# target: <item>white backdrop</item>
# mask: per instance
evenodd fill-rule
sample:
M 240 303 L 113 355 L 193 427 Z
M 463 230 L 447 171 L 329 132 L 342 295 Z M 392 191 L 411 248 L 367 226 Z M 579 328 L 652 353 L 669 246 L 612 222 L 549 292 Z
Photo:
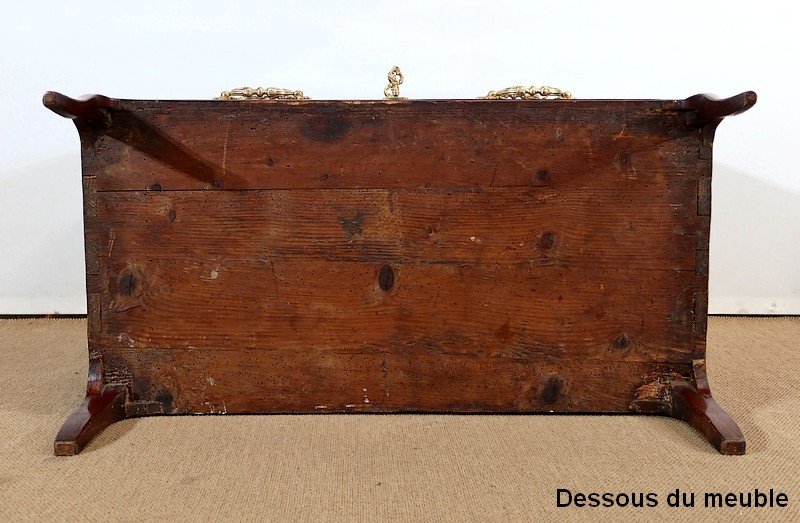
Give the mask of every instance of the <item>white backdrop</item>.
M 710 287 L 711 313 L 800 314 L 800 176 L 797 169 L 798 131 L 798 17 L 793 3 L 743 2 L 505 2 L 496 0 L 448 2 L 424 1 L 402 2 L 214 2 L 73 2 L 51 1 L 5 3 L 0 24 L 0 148 L 0 314 L 85 312 L 79 141 L 73 125 L 42 107 L 41 96 L 47 89 L 73 96 L 96 92 L 119 98 L 207 99 L 228 88 L 244 85 L 271 85 L 302 89 L 313 98 L 381 98 L 388 68 L 397 63 L 405 74 L 402 95 L 414 98 L 471 98 L 505 85 L 553 85 L 569 89 L 579 98 L 682 98 L 703 91 L 726 97 L 752 88 L 760 99 L 750 112 L 727 119 L 719 128 L 715 142 Z

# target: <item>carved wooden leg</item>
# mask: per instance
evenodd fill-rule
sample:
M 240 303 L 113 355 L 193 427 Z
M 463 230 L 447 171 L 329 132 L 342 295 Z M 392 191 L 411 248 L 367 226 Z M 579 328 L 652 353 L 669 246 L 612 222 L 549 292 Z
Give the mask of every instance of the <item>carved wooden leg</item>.
M 727 412 L 718 405 L 711 395 L 706 376 L 704 359 L 694 362 L 694 383 L 681 376 L 662 376 L 655 380 L 640 387 L 630 407 L 633 411 L 668 415 L 686 422 L 698 431 L 723 455 L 744 455 L 746 446 L 744 437 L 740 429 Z
M 56 456 L 69 456 L 77 454 L 86 446 L 91 439 L 105 428 L 115 422 L 125 418 L 125 406 L 127 394 L 124 388 L 107 387 L 98 393 L 88 392 L 84 400 L 70 415 L 57 434 L 54 446 L 54 452 Z
M 672 391 L 672 410 L 671 415 L 686 422 L 700 432 L 722 455 L 743 455 L 745 451 L 745 442 L 743 434 L 728 413 L 721 408 L 709 393 L 700 390 L 687 381 L 674 380 L 669 383 Z

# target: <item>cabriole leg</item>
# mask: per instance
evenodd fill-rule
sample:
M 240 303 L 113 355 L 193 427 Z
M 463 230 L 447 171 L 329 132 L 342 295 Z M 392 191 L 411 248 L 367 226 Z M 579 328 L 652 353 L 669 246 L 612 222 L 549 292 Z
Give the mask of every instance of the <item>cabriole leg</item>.
M 687 381 L 674 380 L 670 382 L 672 393 L 672 410 L 671 415 L 686 422 L 702 434 L 722 455 L 743 455 L 745 451 L 745 439 L 740 429 L 727 412 L 720 407 L 707 390 L 699 389 Z
M 92 438 L 108 426 L 115 422 L 125 418 L 126 389 L 122 388 L 105 387 L 100 393 L 88 392 L 84 400 L 70 415 L 57 434 L 54 446 L 54 452 L 56 456 L 69 456 L 77 454 L 87 445 Z
M 746 446 L 743 434 L 729 414 L 718 405 L 711 394 L 706 376 L 704 360 L 696 360 L 693 364 L 694 381 L 678 375 L 666 375 L 644 384 L 639 388 L 633 401 L 630 406 L 631 410 L 638 412 L 667 415 L 686 422 L 700 432 L 722 455 L 744 455 Z

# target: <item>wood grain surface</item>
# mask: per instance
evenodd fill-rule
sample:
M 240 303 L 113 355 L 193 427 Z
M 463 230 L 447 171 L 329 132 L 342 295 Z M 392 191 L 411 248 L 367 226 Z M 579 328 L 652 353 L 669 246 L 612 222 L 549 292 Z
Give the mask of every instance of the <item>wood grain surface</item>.
M 331 413 L 336 412 L 583 412 L 587 405 L 595 405 L 595 412 L 619 412 L 627 410 L 640 376 L 657 375 L 668 371 L 685 376 L 691 376 L 691 365 L 673 364 L 563 361 L 542 359 L 538 361 L 490 359 L 461 355 L 431 353 L 421 348 L 414 347 L 403 350 L 352 353 L 331 351 L 239 349 L 225 352 L 187 349 L 117 349 L 105 359 L 109 372 L 130 381 L 132 408 L 152 414 L 295 412 Z
M 388 409 L 480 409 L 474 398 L 459 402 L 464 390 L 455 381 L 491 379 L 501 388 L 519 381 L 520 368 L 533 372 L 525 386 L 536 387 L 544 365 L 613 369 L 615 394 L 629 399 L 642 378 L 646 362 L 687 364 L 696 350 L 695 295 L 704 277 L 696 275 L 698 241 L 707 238 L 707 218 L 698 215 L 699 185 L 708 162 L 700 157 L 700 133 L 659 102 L 611 102 L 604 107 L 582 103 L 498 103 L 461 101 L 400 103 L 125 103 L 83 134 L 95 139 L 84 171 L 87 181 L 87 235 L 97 258 L 88 283 L 103 310 L 89 345 L 109 355 L 146 354 L 147 365 L 113 373 L 116 379 L 158 381 L 157 358 L 210 359 L 193 367 L 200 375 L 228 362 L 266 358 L 259 381 L 274 381 L 281 360 L 336 362 L 331 379 L 346 388 L 349 373 L 359 373 L 375 387 L 386 382 L 377 360 L 391 362 L 385 373 L 404 375 L 423 360 L 428 372 L 399 388 Z M 286 394 L 229 392 L 252 403 L 248 410 L 298 410 L 300 403 L 284 404 Z M 608 408 L 607 398 L 586 394 L 572 404 L 575 409 Z M 315 379 L 297 363 L 292 366 L 298 390 L 306 390 Z M 486 408 L 515 410 L 516 398 L 485 402 Z M 175 377 L 170 388 L 181 389 L 204 376 Z M 246 408 L 233 400 L 233 412 Z
M 695 243 L 702 220 L 697 214 L 697 185 L 683 180 L 616 189 L 576 188 L 571 190 L 506 188 L 469 191 L 359 189 L 349 190 L 194 191 L 100 193 L 98 197 L 100 255 L 120 259 L 137 255 L 176 258 L 267 260 L 294 258 L 359 261 L 399 261 L 490 264 L 523 262 L 532 264 L 589 267 L 695 270 Z
M 700 130 L 687 126 L 681 113 L 663 109 L 663 102 L 497 101 L 332 102 L 266 102 L 153 103 L 128 101 L 109 113 L 109 122 L 86 133 L 93 150 L 87 168 L 98 175 L 98 190 L 142 190 L 155 186 L 165 190 L 206 189 L 244 189 L 470 187 L 578 186 L 588 184 L 594 187 L 624 182 L 660 181 L 668 174 L 695 179 L 707 162 L 698 156 Z
M 684 272 L 571 269 L 557 266 L 541 267 L 527 265 L 381 264 L 321 261 L 207 262 L 141 259 L 108 272 L 108 290 L 102 294 L 103 319 L 102 332 L 92 339 L 92 345 L 146 348 L 171 347 L 231 350 L 238 348 L 290 348 L 325 351 L 402 350 L 418 347 L 427 351 L 518 359 L 547 358 L 652 361 L 687 361 L 694 348 L 691 315 L 694 274 Z M 391 269 L 392 287 L 382 286 L 380 278 L 383 267 Z M 641 299 L 649 291 L 653 298 Z
M 712 147 L 715 127 L 724 116 L 745 110 L 755 102 L 754 92 L 720 101 L 701 94 L 686 100 L 392 101 L 291 101 L 217 102 L 116 100 L 98 96 L 79 101 L 48 92 L 44 105 L 75 121 L 82 143 L 91 372 L 89 406 L 108 389 L 127 416 L 180 413 L 358 412 L 650 412 L 680 416 L 701 428 L 722 453 L 744 452 L 744 441 L 722 409 L 683 416 L 685 405 L 713 405 L 704 374 Z M 99 413 L 96 426 L 79 407 L 69 434 L 90 434 L 119 415 Z M 668 391 L 680 388 L 684 403 L 673 403 Z

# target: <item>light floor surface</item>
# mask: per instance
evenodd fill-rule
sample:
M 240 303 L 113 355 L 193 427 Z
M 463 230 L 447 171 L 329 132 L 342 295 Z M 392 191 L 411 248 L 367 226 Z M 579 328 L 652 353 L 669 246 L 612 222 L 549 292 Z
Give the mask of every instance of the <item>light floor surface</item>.
M 665 520 L 800 520 L 800 318 L 711 317 L 709 326 L 708 371 L 714 397 L 738 422 L 747 440 L 747 456 L 721 456 L 689 426 L 671 419 L 643 416 L 531 415 L 310 415 L 149 417 L 127 420 L 110 426 L 77 457 L 53 457 L 53 439 L 62 422 L 84 396 L 87 365 L 85 319 L 0 319 L 0 521 L 37 520 L 97 521 L 324 520 L 484 521 Z M 560 487 L 575 492 L 655 492 L 660 503 L 654 508 L 557 508 L 556 493 Z M 704 492 L 747 492 L 774 488 L 789 495 L 787 509 L 728 508 L 703 509 Z M 695 508 L 669 508 L 665 497 L 677 489 L 698 495 Z

